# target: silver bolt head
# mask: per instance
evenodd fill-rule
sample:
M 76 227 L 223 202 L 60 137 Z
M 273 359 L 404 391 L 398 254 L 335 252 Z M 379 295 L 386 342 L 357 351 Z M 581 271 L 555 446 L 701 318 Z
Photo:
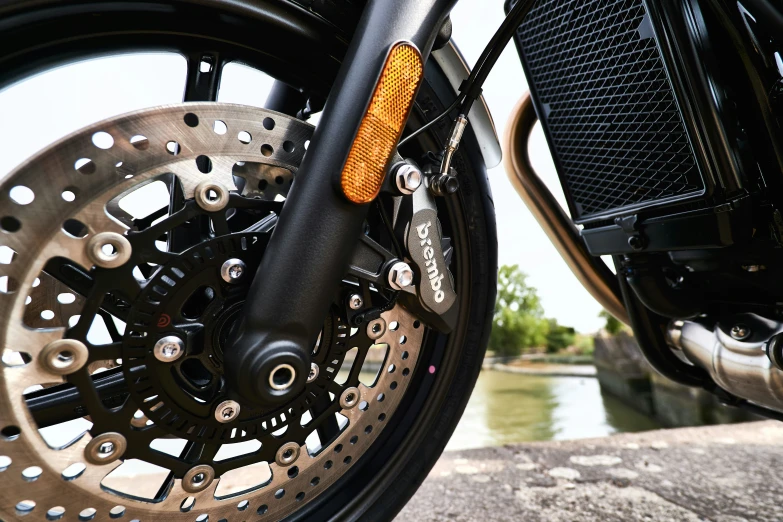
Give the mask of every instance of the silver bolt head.
M 413 194 L 421 185 L 423 180 L 423 176 L 420 170 L 414 166 L 406 163 L 400 166 L 395 173 L 395 178 L 397 187 L 400 192 L 407 195 Z
M 736 340 L 743 340 L 749 337 L 751 333 L 750 329 L 746 325 L 742 324 L 738 324 L 733 326 L 730 333 L 731 337 Z
M 155 358 L 162 362 L 172 362 L 181 357 L 184 352 L 184 342 L 177 336 L 170 335 L 162 338 L 156 342 L 153 351 Z
M 408 264 L 403 262 L 398 262 L 393 265 L 389 271 L 388 280 L 390 287 L 396 290 L 401 290 L 412 285 L 413 283 L 414 275 L 412 270 Z
M 227 400 L 220 403 L 215 410 L 215 417 L 218 422 L 227 423 L 232 421 L 237 418 L 240 412 L 240 405 L 236 402 L 232 400 Z
M 352 310 L 356 310 L 360 309 L 363 305 L 363 301 L 362 297 L 357 294 L 354 294 L 349 297 L 349 305 Z
M 319 374 L 319 367 L 315 362 L 311 363 L 311 367 L 307 378 L 307 383 L 310 383 L 316 380 Z
M 242 278 L 246 271 L 246 265 L 241 259 L 232 258 L 225 261 L 221 267 L 220 272 L 221 278 L 226 282 L 232 284 L 237 283 Z

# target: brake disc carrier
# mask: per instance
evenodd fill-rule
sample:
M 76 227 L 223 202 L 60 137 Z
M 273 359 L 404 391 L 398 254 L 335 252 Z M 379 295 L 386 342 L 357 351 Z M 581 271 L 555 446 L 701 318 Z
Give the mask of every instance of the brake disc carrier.
M 223 342 L 241 305 L 287 192 L 305 153 L 313 127 L 296 119 L 254 107 L 195 102 L 140 111 L 95 124 L 54 144 L 20 166 L 0 184 L 0 340 L 3 352 L 0 380 L 0 518 L 11 519 L 34 512 L 49 519 L 208 520 L 246 520 L 250 512 L 273 520 L 285 517 L 321 493 L 351 468 L 376 438 L 400 402 L 416 364 L 424 332 L 422 324 L 398 305 L 383 313 L 372 331 L 347 326 L 343 304 L 337 299 L 312 356 L 320 371 L 296 400 L 277 409 L 243 404 L 235 422 L 216 422 L 214 404 L 231 396 L 221 374 Z M 72 397 L 68 407 L 92 423 L 87 431 L 55 445 L 39 428 L 31 400 L 50 389 Z M 157 493 L 146 498 L 108 482 L 135 459 L 154 465 L 169 474 Z M 157 182 L 166 186 L 170 204 L 160 211 L 138 216 L 128 210 L 128 201 Z M 187 354 L 169 364 L 154 358 L 154 342 L 166 334 L 183 338 Z M 388 346 L 376 379 L 364 385 L 358 374 L 370 348 Z M 244 261 L 248 282 L 235 284 L 218 279 L 221 265 L 233 257 Z M 243 477 L 259 475 L 259 464 L 267 469 L 264 482 L 237 489 Z M 252 449 L 228 458 L 216 458 L 223 449 L 256 442 Z M 356 358 L 344 379 L 337 377 L 347 351 L 355 348 Z M 124 391 L 101 397 L 99 383 L 124 384 Z M 87 350 L 56 350 L 64 338 L 79 341 Z M 329 440 L 321 440 L 327 420 L 338 428 Z M 177 452 L 160 450 L 159 442 L 181 443 Z M 100 321 L 109 338 L 102 341 L 92 334 Z M 126 473 L 128 483 L 145 480 Z

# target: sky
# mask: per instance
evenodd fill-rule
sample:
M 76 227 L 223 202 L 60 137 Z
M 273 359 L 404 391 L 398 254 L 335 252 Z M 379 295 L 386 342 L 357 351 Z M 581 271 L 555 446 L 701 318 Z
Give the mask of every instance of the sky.
M 186 67 L 182 56 L 170 54 L 139 53 L 98 59 L 72 64 L 37 75 L 0 91 L 0 141 L 3 145 L 0 157 L 0 176 L 4 176 L 27 158 L 54 141 L 86 125 L 132 110 L 181 101 Z M 598 330 L 604 322 L 597 317 L 601 308 L 578 282 L 515 192 L 501 164 L 488 172 L 497 214 L 500 264 L 517 264 L 529 277 L 528 282 L 538 290 L 546 315 L 586 333 Z M 469 63 L 473 64 L 503 19 L 502 0 L 460 0 L 452 13 L 453 38 Z M 499 135 L 503 136 L 508 117 L 517 101 L 528 88 L 514 45 L 510 43 L 487 79 L 483 91 Z M 219 101 L 262 106 L 272 82 L 263 74 L 239 65 L 229 64 L 224 70 Z M 538 128 L 529 144 L 533 166 L 561 203 L 566 205 L 545 139 Z

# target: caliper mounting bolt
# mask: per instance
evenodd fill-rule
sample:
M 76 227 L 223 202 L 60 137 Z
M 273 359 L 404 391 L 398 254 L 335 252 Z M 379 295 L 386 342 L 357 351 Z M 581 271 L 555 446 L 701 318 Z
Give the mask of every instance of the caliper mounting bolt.
M 423 174 L 417 167 L 408 163 L 402 163 L 395 169 L 394 176 L 397 189 L 404 195 L 411 195 L 421 186 L 423 179 Z
M 389 270 L 387 279 L 391 288 L 395 290 L 402 290 L 412 285 L 413 283 L 414 275 L 412 269 L 406 262 L 398 261 L 393 264 Z

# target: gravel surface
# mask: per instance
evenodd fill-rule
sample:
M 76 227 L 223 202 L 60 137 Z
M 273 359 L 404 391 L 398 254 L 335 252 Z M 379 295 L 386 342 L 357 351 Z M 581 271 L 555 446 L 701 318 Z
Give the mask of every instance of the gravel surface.
M 534 443 L 445 453 L 415 496 L 399 515 L 396 521 L 494 521 L 555 522 L 701 521 L 730 522 L 783 521 L 783 422 L 766 421 L 742 424 L 663 430 L 573 441 Z

